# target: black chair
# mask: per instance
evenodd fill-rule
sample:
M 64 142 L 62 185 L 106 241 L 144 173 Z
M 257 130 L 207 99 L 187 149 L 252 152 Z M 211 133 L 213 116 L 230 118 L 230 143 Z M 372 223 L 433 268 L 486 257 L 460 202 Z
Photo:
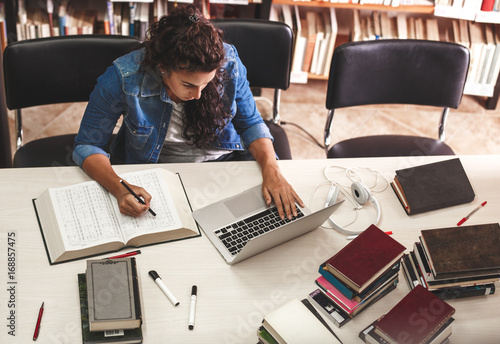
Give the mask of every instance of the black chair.
M 12 110 L 16 110 L 17 150 L 14 156 L 13 167 L 34 167 L 75 165 L 72 159 L 72 154 L 75 134 L 59 135 L 31 141 L 23 145 L 22 134 L 21 109 L 34 106 L 72 102 L 80 102 L 87 101 L 96 83 L 97 78 L 112 64 L 113 60 L 135 49 L 140 41 L 136 38 L 127 36 L 109 35 L 72 35 L 22 41 L 9 44 L 4 51 L 4 82 L 7 107 Z
M 444 142 L 446 121 L 450 107 L 456 109 L 461 101 L 469 64 L 469 50 L 461 45 L 452 43 L 420 40 L 378 40 L 349 43 L 340 46 L 335 50 L 332 60 L 328 83 L 326 106 L 329 111 L 325 129 L 325 147 L 329 158 L 430 155 L 454 155 L 453 150 Z M 335 109 L 368 104 L 409 104 L 433 106 L 443 108 L 437 139 L 415 136 L 385 135 L 358 137 L 336 143 L 330 149 L 332 124 Z
M 279 125 L 280 121 L 279 111 L 281 90 L 287 90 L 290 84 L 290 74 L 292 57 L 293 33 L 289 26 L 281 22 L 253 19 L 214 19 L 213 24 L 224 32 L 224 40 L 228 43 L 233 44 L 238 51 L 240 58 L 247 69 L 247 77 L 252 88 L 269 88 L 274 89 L 273 110 L 273 119 L 266 122 L 274 138 L 274 146 L 277 156 L 281 159 L 292 159 L 288 138 L 283 128 Z
M 10 134 L 7 109 L 5 101 L 5 95 L 3 91 L 0 91 L 0 168 L 8 168 L 12 167 L 12 156 L 11 149 Z M 3 79 L 3 70 L 0 69 L 0 80 Z M 2 54 L 0 54 L 0 62 L 2 59 Z

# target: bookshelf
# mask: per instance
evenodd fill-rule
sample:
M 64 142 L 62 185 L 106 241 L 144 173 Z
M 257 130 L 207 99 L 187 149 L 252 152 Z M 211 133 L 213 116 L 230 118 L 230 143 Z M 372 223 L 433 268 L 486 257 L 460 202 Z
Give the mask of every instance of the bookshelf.
M 361 4 L 360 0 L 350 0 L 317 1 L 273 0 L 272 4 L 278 8 L 290 7 L 299 8 L 300 18 L 305 17 L 304 13 L 311 11 L 316 12 L 331 8 L 335 9 L 338 25 L 336 46 L 346 42 L 372 38 L 357 36 L 360 25 L 364 29 L 363 22 L 360 17 L 372 16 L 389 17 L 391 21 L 396 21 L 395 17 L 403 16 L 408 20 L 408 18 L 421 18 L 423 25 L 424 39 L 452 40 L 456 32 L 452 31 L 453 21 L 466 22 L 466 30 L 470 30 L 469 39 L 465 42 L 458 42 L 465 45 L 471 50 L 471 68 L 469 72 L 470 78 L 465 86 L 464 94 L 487 98 L 486 109 L 495 109 L 500 92 L 500 87 L 498 78 L 500 62 L 495 66 L 495 62 L 491 61 L 495 48 L 500 55 L 500 35 L 496 34 L 492 42 L 487 41 L 485 31 L 493 29 L 493 34 L 500 31 L 500 11 L 483 11 L 481 7 L 482 0 L 471 0 L 465 3 L 460 7 L 451 3 L 443 4 L 441 0 L 436 0 L 435 3 L 421 1 L 410 4 L 397 0 L 374 3 L 365 3 Z M 294 74 L 292 68 L 292 82 L 305 83 L 309 80 L 328 80 L 327 73 L 322 74 L 308 72 L 298 76 Z M 436 33 L 432 39 L 427 33 L 427 21 L 436 23 Z M 479 26 L 483 33 L 483 39 L 472 36 L 473 27 Z M 419 39 L 421 37 L 402 37 Z M 399 38 L 396 33 L 392 38 Z M 485 44 L 478 48 L 478 43 Z M 497 56 L 495 61 L 500 61 Z M 486 59 L 489 53 L 490 59 Z M 485 53 L 488 46 L 489 51 Z
M 396 7 L 384 5 L 370 4 L 363 4 L 363 5 L 352 3 L 329 2 L 323 1 L 307 1 L 285 0 L 273 0 L 273 4 L 306 6 L 315 7 L 330 7 L 342 9 L 358 9 L 377 11 L 399 11 L 411 13 L 429 14 L 434 12 L 434 7 L 425 5 L 403 5 Z
M 406 4 L 404 0 L 386 0 L 386 5 L 371 3 L 361 4 L 363 0 L 333 0 L 337 2 L 310 0 L 301 1 L 291 0 L 250 0 L 244 2 L 240 0 L 223 0 L 221 1 L 210 1 L 209 10 L 211 16 L 219 18 L 228 17 L 269 19 L 272 12 L 272 7 L 276 5 L 284 5 L 292 7 L 298 7 L 305 12 L 310 8 L 316 10 L 327 10 L 331 8 L 335 9 L 338 22 L 337 45 L 353 40 L 351 30 L 353 13 L 357 12 L 362 13 L 387 13 L 391 16 L 403 14 L 409 17 L 432 19 L 437 19 L 439 23 L 445 23 L 449 25 L 450 20 L 459 20 L 487 25 L 491 24 L 497 26 L 496 30 L 500 32 L 500 11 L 481 11 L 480 0 L 466 0 L 473 4 L 466 7 L 461 7 L 442 4 L 442 0 L 435 0 L 435 4 L 424 0 L 419 0 L 418 4 Z M 18 34 L 19 30 L 16 26 L 19 16 L 20 3 L 24 3 L 26 7 L 35 5 L 41 8 L 47 16 L 46 6 L 47 0 L 38 1 L 32 0 L 8 0 L 3 2 L 5 17 L 5 30 L 6 44 L 18 40 Z M 468 82 L 464 93 L 469 95 L 486 97 L 486 109 L 495 109 L 500 93 L 500 80 L 497 79 L 497 83 L 491 82 L 487 84 Z M 96 9 L 94 31 L 90 33 L 105 33 L 104 14 L 106 10 L 106 0 L 69 0 L 75 9 Z M 305 73 L 297 75 L 292 72 L 292 82 L 306 83 L 308 79 L 328 80 L 328 73 Z M 158 3 L 163 2 L 167 7 L 175 6 L 175 2 L 164 0 L 149 0 L 149 21 L 153 20 L 157 14 Z M 193 0 L 196 5 L 206 10 L 206 0 Z M 54 17 L 58 8 L 63 1 L 54 1 Z M 444 39 L 441 31 L 439 39 Z M 121 2 L 111 2 L 117 5 Z M 89 33 L 84 31 L 78 33 Z M 372 2 L 376 0 L 368 0 Z M 468 47 L 472 52 L 472 48 Z
M 22 19 L 25 23 L 41 25 L 48 23 L 49 13 L 47 4 L 52 3 L 54 27 L 58 26 L 60 13 L 60 9 L 63 8 L 70 26 L 81 25 L 83 12 L 91 12 L 91 29 L 77 32 L 76 28 L 68 34 L 107 34 L 106 25 L 109 20 L 109 14 L 114 14 L 114 18 L 120 22 L 126 16 L 134 17 L 134 13 L 130 15 L 129 5 L 134 3 L 136 20 L 145 21 L 147 25 L 166 12 L 177 6 L 177 1 L 169 0 L 145 0 L 132 2 L 121 0 L 24 0 L 7 0 L 0 3 L 3 7 L 5 26 L 5 36 L 8 43 L 20 40 L 33 38 L 26 34 L 20 35 L 19 23 Z M 271 1 L 265 2 L 258 0 L 216 0 L 212 1 L 204 0 L 191 0 L 200 10 L 214 18 L 230 17 L 235 18 L 268 18 Z M 56 27 L 54 35 L 60 35 L 60 29 Z M 35 38 L 44 37 L 41 32 L 37 32 Z M 115 34 L 125 34 L 116 29 Z M 109 7 L 115 9 L 110 12 Z M 27 31 L 23 26 L 22 30 Z

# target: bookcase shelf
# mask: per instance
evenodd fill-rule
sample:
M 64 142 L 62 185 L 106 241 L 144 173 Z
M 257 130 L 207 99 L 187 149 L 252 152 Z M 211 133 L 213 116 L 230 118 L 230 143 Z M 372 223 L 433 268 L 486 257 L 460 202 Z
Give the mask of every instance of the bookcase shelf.
M 361 10 L 384 11 L 397 11 L 409 13 L 430 14 L 434 13 L 434 6 L 430 5 L 403 5 L 397 6 L 370 4 L 341 3 L 337 3 L 322 1 L 306 1 L 284 0 L 273 0 L 273 4 L 292 5 L 315 7 L 330 7 L 342 9 L 356 9 Z

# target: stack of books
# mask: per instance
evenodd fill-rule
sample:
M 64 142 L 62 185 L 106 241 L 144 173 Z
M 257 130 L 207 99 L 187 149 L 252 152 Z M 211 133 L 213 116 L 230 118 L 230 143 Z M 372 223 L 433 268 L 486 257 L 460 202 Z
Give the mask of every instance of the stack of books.
M 500 227 L 499 223 L 422 230 L 418 241 L 414 245 L 414 249 L 404 256 L 402 262 L 404 274 L 410 290 L 420 285 L 444 300 L 494 294 L 495 290 L 495 284 L 500 278 Z
M 444 301 L 443 301 L 420 285 L 411 291 L 397 304 L 386 314 L 379 318 L 366 328 L 359 333 L 359 337 L 366 343 L 382 343 L 386 344 L 409 343 L 438 344 L 443 343 L 447 343 L 452 331 L 451 325 L 454 320 L 452 317 L 456 310 Z
M 369 306 L 396 288 L 399 280 L 399 271 L 405 247 L 374 225 L 371 225 L 346 246 L 319 267 L 320 276 L 315 282 L 319 288 L 311 293 L 308 298 L 313 305 L 317 307 L 320 313 L 339 328 Z
M 266 344 L 301 344 L 305 343 L 338 344 L 342 343 L 332 330 L 310 304 L 307 299 L 301 301 L 298 299 L 292 299 L 268 314 L 264 318 L 261 326 L 257 332 L 259 343 Z
M 136 264 L 135 257 L 124 258 L 96 260 L 88 260 L 86 273 L 78 274 L 81 313 L 82 339 L 83 344 L 113 343 L 118 344 L 142 344 L 142 315 Z

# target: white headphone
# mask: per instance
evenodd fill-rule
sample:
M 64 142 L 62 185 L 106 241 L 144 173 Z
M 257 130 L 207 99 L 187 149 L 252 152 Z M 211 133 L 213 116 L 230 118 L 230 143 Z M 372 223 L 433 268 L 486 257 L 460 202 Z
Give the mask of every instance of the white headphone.
M 351 195 L 354 201 L 353 204 L 356 210 L 361 208 L 361 204 L 362 205 L 370 201 L 374 204 L 376 211 L 376 220 L 373 224 L 377 225 L 380 219 L 381 214 L 379 202 L 377 200 L 372 194 L 369 188 L 363 183 L 358 181 L 351 184 Z M 337 224 L 330 215 L 329 219 L 334 229 L 343 234 L 352 235 L 360 234 L 363 231 L 351 231 L 344 228 Z M 339 193 L 332 191 L 335 184 L 332 184 L 332 188 L 327 197 L 325 204 L 336 203 L 336 196 Z

